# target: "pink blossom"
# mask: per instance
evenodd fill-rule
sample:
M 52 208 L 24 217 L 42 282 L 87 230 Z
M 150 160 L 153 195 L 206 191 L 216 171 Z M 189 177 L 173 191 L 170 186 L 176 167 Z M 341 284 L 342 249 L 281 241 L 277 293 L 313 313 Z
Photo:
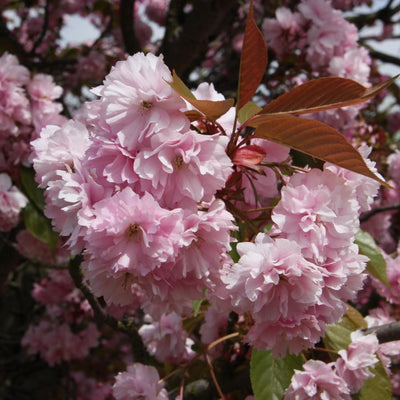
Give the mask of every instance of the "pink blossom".
M 176 209 L 171 211 L 161 208 L 151 195 L 146 193 L 142 198 L 127 187 L 113 196 L 97 202 L 93 207 L 95 219 L 91 222 L 89 229 L 85 237 L 87 243 L 86 250 L 90 255 L 89 268 L 94 268 L 98 260 L 109 262 L 109 270 L 118 276 L 128 273 L 135 275 L 145 275 L 163 263 L 174 260 L 181 244 L 181 236 L 183 232 L 182 217 L 182 209 Z
M 256 348 L 261 350 L 266 349 L 271 349 L 275 358 L 284 357 L 287 353 L 298 354 L 303 350 L 311 347 L 319 341 L 327 329 L 324 321 L 319 317 L 318 312 L 314 306 L 310 308 L 290 319 L 285 318 L 281 318 L 276 321 L 256 321 L 245 336 L 246 341 Z
M 229 316 L 227 312 L 219 310 L 219 308 L 215 306 L 210 306 L 206 311 L 204 315 L 204 321 L 200 328 L 199 332 L 201 335 L 201 339 L 202 343 L 208 344 L 214 341 L 225 334 L 227 326 Z
M 228 139 L 221 136 L 204 136 L 193 131 L 189 131 L 184 134 L 169 132 L 161 133 L 151 148 L 141 150 L 135 160 L 134 170 L 143 181 L 141 181 L 142 190 L 150 192 L 155 198 L 168 207 L 174 207 L 187 198 L 196 202 L 212 200 L 216 191 L 222 188 L 232 171 L 231 162 L 225 151 Z
M 345 179 L 345 185 L 351 187 L 355 193 L 356 198 L 360 206 L 360 212 L 364 212 L 370 210 L 375 197 L 377 196 L 380 185 L 378 182 L 372 179 L 329 163 L 324 163 L 324 170 L 328 170 Z M 384 179 L 377 171 L 374 162 L 368 159 L 368 156 L 372 150 L 368 146 L 364 145 L 358 149 L 370 171 L 374 172 L 377 177 Z
M 159 375 L 157 371 L 154 367 L 136 363 L 129 366 L 128 367 L 126 372 L 121 372 L 115 377 L 116 381 L 113 387 L 113 394 L 116 400 L 168 400 L 168 396 L 167 392 L 163 387 L 163 383 L 159 383 Z
M 58 180 L 57 171 L 64 171 L 70 168 L 74 168 L 74 160 L 82 158 L 90 143 L 89 138 L 89 134 L 85 126 L 78 122 L 71 120 L 61 127 L 50 125 L 43 129 L 40 134 L 40 138 L 34 140 L 31 144 L 34 150 L 32 158 L 33 163 L 36 173 L 36 179 L 39 183 L 40 187 L 44 188 L 48 185 L 50 181 Z
M 193 340 L 188 337 L 188 335 L 182 326 L 182 319 L 178 314 L 174 313 L 163 314 L 159 321 L 153 321 L 149 315 L 147 318 L 147 324 L 142 325 L 138 332 L 142 338 L 144 344 L 151 355 L 154 355 L 159 362 L 168 362 L 174 364 L 184 363 L 190 360 L 196 354 L 191 349 L 191 345 L 194 344 Z
M 19 64 L 17 57 L 6 52 L 0 57 L 0 87 L 7 83 L 12 83 L 18 86 L 26 85 L 29 82 L 30 76 L 29 70 L 25 67 Z
M 130 152 L 114 141 L 100 136 L 91 138 L 91 143 L 85 155 L 84 167 L 91 169 L 96 175 L 97 182 L 103 184 L 103 186 L 110 186 L 128 184 L 137 191 L 141 191 L 138 184 L 139 178 L 134 169 L 135 153 Z
M 294 242 L 279 238 L 274 240 L 265 234 L 259 233 L 253 243 L 242 242 L 237 245 L 237 250 L 240 256 L 238 263 L 234 264 L 229 275 L 224 277 L 227 287 L 232 298 L 232 304 L 235 311 L 241 313 L 251 311 L 253 316 L 259 321 L 276 321 L 280 319 L 294 319 L 310 306 L 318 303 L 322 288 L 322 276 L 315 266 L 303 258 L 300 247 Z
M 295 374 L 292 377 L 291 383 L 285 393 L 285 400 L 317 400 L 321 399 L 332 400 L 350 400 L 351 398 L 349 390 L 346 383 L 342 378 L 335 374 L 333 367 L 334 363 L 325 364 L 324 362 L 317 360 L 308 360 L 303 366 L 303 371 L 295 370 Z
M 112 391 L 111 385 L 107 383 L 99 382 L 94 379 L 87 376 L 82 372 L 76 371 L 71 373 L 72 378 L 75 382 L 76 386 L 76 400 L 106 400 L 110 398 Z
M 96 263 L 92 263 L 84 262 L 83 266 L 85 279 L 89 282 L 92 292 L 98 297 L 103 297 L 108 306 L 129 306 L 130 309 L 135 310 L 143 305 L 144 300 L 147 298 L 146 293 L 141 285 L 139 284 L 137 279 L 128 274 L 122 275 L 117 275 L 109 271 L 109 264 L 98 259 Z
M 32 292 L 32 297 L 39 303 L 44 305 L 57 304 L 67 301 L 70 297 L 72 291 L 77 290 L 67 270 L 62 270 L 50 269 L 48 275 L 48 277 L 43 279 L 39 284 L 35 283 Z
M 365 335 L 358 331 L 356 331 L 351 334 L 351 342 L 346 351 L 341 349 L 338 353 L 341 357 L 336 360 L 336 368 L 337 374 L 345 380 L 352 394 L 359 391 L 365 380 L 372 378 L 374 375 L 369 368 L 374 366 L 379 361 L 375 354 L 377 352 L 379 343 L 375 334 Z
M 93 323 L 89 323 L 87 327 L 77 333 L 72 332 L 70 327 L 67 323 L 59 324 L 54 324 L 43 319 L 38 325 L 31 325 L 26 332 L 20 343 L 24 346 L 29 354 L 34 354 L 39 353 L 41 357 L 51 366 L 66 361 L 83 358 L 87 356 L 90 348 L 97 346 L 97 342 L 99 333 Z
M 395 181 L 398 186 L 400 186 L 400 151 L 397 149 L 394 153 L 390 154 L 388 158 L 387 157 L 388 170 L 389 176 Z
M 197 211 L 197 213 L 186 213 L 184 220 L 184 232 L 181 237 L 184 245 L 181 249 L 179 256 L 175 262 L 174 270 L 173 274 L 178 278 L 183 278 L 192 273 L 198 279 L 211 278 L 218 273 L 222 261 L 225 255 L 231 248 L 231 232 L 237 230 L 233 222 L 234 218 L 226 209 L 224 204 L 221 200 L 216 199 L 209 205 L 207 209 Z
M 21 193 L 17 187 L 13 185 L 11 179 L 9 175 L 5 173 L 0 173 L 0 232 L 5 232 L 10 230 L 18 224 L 20 220 L 20 213 L 23 208 L 27 205 L 28 199 Z
M 30 96 L 32 111 L 32 121 L 37 133 L 39 133 L 41 129 L 49 123 L 49 118 L 60 115 L 59 114 L 62 110 L 62 104 L 54 101 L 62 95 L 62 88 L 54 83 L 52 76 L 44 74 L 36 74 L 27 86 L 27 90 Z
M 297 45 L 301 48 L 301 43 L 305 41 L 301 39 L 305 36 L 304 27 L 305 21 L 301 14 L 297 12 L 293 12 L 289 9 L 285 7 L 276 8 L 275 19 L 269 18 L 264 19 L 262 26 L 263 33 L 269 45 L 280 58 L 287 52 L 292 50 Z
M 355 80 L 363 85 L 369 85 L 369 80 L 371 59 L 367 49 L 363 47 L 355 47 L 350 49 L 343 54 L 341 54 L 332 58 L 329 63 L 328 70 L 329 75 L 342 77 Z
M 101 96 L 101 108 L 106 121 L 113 133 L 117 135 L 120 143 L 129 150 L 134 150 L 144 141 L 160 130 L 165 129 L 176 131 L 187 130 L 189 121 L 181 111 L 185 103 L 167 82 L 172 81 L 171 73 L 165 65 L 161 56 L 157 57 L 150 53 L 146 55 L 138 53 L 123 61 L 117 62 L 105 79 L 103 86 L 98 87 L 95 92 Z
M 84 247 L 83 237 L 90 222 L 93 218 L 93 205 L 99 200 L 108 197 L 111 193 L 112 188 L 107 188 L 95 181 L 94 177 L 90 175 L 90 171 L 82 166 L 79 159 L 74 159 L 73 171 L 69 165 L 65 165 L 66 170 L 60 170 L 56 171 L 56 176 L 49 182 L 45 193 L 46 199 L 45 215 L 52 220 L 52 224 L 55 230 L 63 236 L 70 236 L 67 243 L 72 253 L 80 252 Z
M 328 257 L 335 259 L 341 251 L 345 250 L 353 243 L 355 233 L 359 230 L 358 212 L 359 206 L 353 194 L 352 188 L 344 185 L 344 180 L 327 170 L 323 171 L 313 169 L 307 173 L 297 173 L 290 177 L 286 185 L 281 189 L 281 199 L 272 214 L 272 219 L 283 236 L 297 242 L 301 247 L 304 255 L 308 258 L 321 262 Z
M 309 45 L 307 52 L 307 59 L 311 66 L 317 70 L 321 67 L 329 64 L 332 57 L 343 55 L 347 49 L 357 47 L 358 32 L 356 27 L 345 20 L 341 11 L 333 9 L 330 3 L 324 0 L 303 0 L 298 7 L 299 10 L 303 16 L 313 22 L 307 33 L 307 37 Z

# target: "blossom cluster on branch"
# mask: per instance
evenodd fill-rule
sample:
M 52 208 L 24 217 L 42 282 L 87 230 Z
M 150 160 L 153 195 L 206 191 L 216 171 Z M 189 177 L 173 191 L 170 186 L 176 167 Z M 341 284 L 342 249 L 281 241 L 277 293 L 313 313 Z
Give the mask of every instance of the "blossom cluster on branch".
M 398 330 L 400 295 L 399 211 L 400 169 L 396 109 L 383 110 L 388 99 L 397 97 L 395 79 L 385 79 L 361 37 L 362 20 L 346 15 L 359 1 L 305 0 L 268 5 L 264 2 L 188 1 L 43 0 L 28 2 L 0 2 L 0 32 L 5 33 L 7 49 L 0 57 L 0 256 L 6 261 L 0 291 L 0 315 L 6 322 L 0 332 L 0 347 L 5 355 L 4 387 L 0 394 L 18 399 L 30 392 L 34 398 L 119 400 L 207 398 L 236 399 L 349 399 L 381 396 L 385 400 L 400 394 Z M 61 45 L 62 28 L 72 14 L 89 19 L 99 30 L 99 38 L 92 43 Z M 23 368 L 28 365 L 48 383 L 39 389 L 32 378 L 20 386 Z M 396 14 L 390 1 L 380 15 L 370 18 L 389 19 Z M 383 340 L 382 331 L 392 326 L 395 334 Z M 211 11 L 215 12 L 207 33 L 203 26 Z M 3 346 L 3 338 L 13 344 L 12 349 Z

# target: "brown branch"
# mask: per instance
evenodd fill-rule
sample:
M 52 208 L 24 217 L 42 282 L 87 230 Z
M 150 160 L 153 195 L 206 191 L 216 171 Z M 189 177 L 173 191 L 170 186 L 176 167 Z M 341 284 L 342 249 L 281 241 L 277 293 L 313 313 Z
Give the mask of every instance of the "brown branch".
M 49 11 L 50 5 L 50 0 L 46 0 L 45 8 L 45 12 L 43 22 L 42 29 L 40 34 L 36 41 L 35 41 L 33 46 L 30 52 L 29 51 L 29 55 L 34 55 L 37 49 L 42 42 L 46 34 L 48 28 L 50 9 Z
M 375 327 L 373 327 L 366 329 L 361 330 L 365 335 L 375 333 L 377 337 L 380 344 L 395 341 L 400 340 L 400 321 L 395 322 Z
M 372 58 L 378 59 L 381 61 L 400 66 L 400 58 L 381 52 L 372 48 L 371 47 L 364 44 L 364 45 L 368 50 Z
M 193 10 L 188 14 L 179 14 L 177 7 L 172 10 L 170 9 L 167 20 L 169 25 L 166 32 L 165 38 L 158 52 L 164 54 L 164 61 L 171 69 L 175 69 L 184 81 L 192 70 L 202 61 L 210 43 L 220 34 L 226 29 L 231 26 L 236 15 L 240 4 L 239 0 L 196 0 L 193 5 Z M 173 19 L 175 14 L 175 18 L 182 17 L 184 21 L 177 21 Z M 174 2 L 174 6 L 179 2 Z
M 151 359 L 136 328 L 130 324 L 125 324 L 105 312 L 97 299 L 92 293 L 87 285 L 83 281 L 83 275 L 80 266 L 83 257 L 79 255 L 71 259 L 68 265 L 69 272 L 77 288 L 80 289 L 86 299 L 87 299 L 93 310 L 95 320 L 99 327 L 105 324 L 117 331 L 124 333 L 132 340 L 132 349 L 134 356 L 134 360 L 137 362 L 149 363 Z
M 128 54 L 133 54 L 141 50 L 141 48 L 135 34 L 134 25 L 134 6 L 135 0 L 120 0 L 120 24 L 124 43 L 125 49 Z
M 379 213 L 387 211 L 400 210 L 400 204 L 394 204 L 396 205 L 392 205 L 377 207 L 363 214 L 360 218 L 360 222 L 364 222 L 366 221 L 373 216 Z

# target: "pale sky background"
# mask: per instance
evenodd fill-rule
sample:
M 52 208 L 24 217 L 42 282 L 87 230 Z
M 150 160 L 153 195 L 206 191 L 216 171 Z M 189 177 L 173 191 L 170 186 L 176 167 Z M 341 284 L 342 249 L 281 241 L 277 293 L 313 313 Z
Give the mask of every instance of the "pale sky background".
M 94 41 L 98 37 L 99 31 L 90 22 L 87 18 L 83 18 L 78 15 L 67 16 L 68 20 L 62 32 L 62 44 L 73 43 L 80 44 L 87 41 Z M 370 41 L 370 46 L 380 51 L 400 58 L 400 39 L 387 39 L 381 42 L 374 41 Z M 390 76 L 396 75 L 400 73 L 400 66 L 389 64 L 385 64 L 380 67 L 381 72 Z M 380 32 L 381 28 L 378 26 L 365 29 L 361 32 L 361 36 L 371 35 L 375 32 Z M 382 8 L 386 4 L 388 0 L 375 0 L 371 9 L 375 10 Z M 371 10 L 368 6 L 362 6 L 355 9 L 359 12 L 367 13 Z M 395 28 L 394 35 L 400 35 L 400 22 Z M 159 37 L 162 35 L 160 28 L 153 24 L 153 28 L 158 28 L 159 31 L 154 33 Z M 393 3 L 393 7 L 400 4 L 400 0 L 395 0 Z M 400 12 L 398 18 L 400 21 Z

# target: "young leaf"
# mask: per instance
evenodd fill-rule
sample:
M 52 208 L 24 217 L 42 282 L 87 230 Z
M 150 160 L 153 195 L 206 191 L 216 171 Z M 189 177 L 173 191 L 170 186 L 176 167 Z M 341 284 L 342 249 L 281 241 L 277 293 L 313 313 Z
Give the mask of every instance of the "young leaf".
M 258 87 L 264 75 L 267 65 L 267 47 L 263 35 L 258 28 L 254 20 L 253 13 L 253 2 L 251 1 L 245 29 L 243 44 L 240 63 L 239 83 L 238 92 L 237 109 L 239 110 L 251 99 Z
M 376 243 L 374 239 L 367 231 L 359 230 L 355 236 L 355 242 L 359 247 L 359 252 L 364 255 L 366 255 L 369 259 L 367 266 L 367 271 L 373 276 L 379 280 L 388 287 L 389 285 L 388 279 L 386 273 L 386 261 L 383 256 L 380 248 Z
M 240 123 L 243 123 L 256 114 L 260 112 L 262 108 L 250 101 L 247 103 L 239 110 L 238 115 L 238 119 Z
M 289 115 L 258 115 L 249 121 L 248 125 L 256 128 L 253 137 L 267 139 L 287 146 L 321 160 L 329 162 L 346 169 L 355 172 L 373 179 L 386 186 L 388 185 L 380 178 L 370 171 L 360 153 L 349 144 L 343 135 L 333 128 L 317 120 L 296 117 Z
M 193 94 L 190 90 L 178 76 L 173 70 L 172 77 L 173 79 L 169 84 L 177 93 L 189 103 L 206 116 L 209 120 L 214 121 L 224 114 L 232 107 L 234 103 L 234 99 L 229 99 L 217 101 L 203 100 L 197 100 Z
M 38 184 L 34 180 L 35 173 L 33 168 L 29 168 L 21 166 L 19 171 L 20 173 L 20 177 L 23 191 L 26 195 L 34 204 L 39 210 L 44 210 L 45 202 L 43 191 L 42 189 L 38 188 Z
M 311 113 L 324 110 L 353 105 L 372 99 L 378 93 L 392 84 L 397 79 L 398 75 L 369 89 L 350 79 L 335 77 L 329 77 L 312 80 L 297 87 L 282 95 L 270 103 L 259 112 L 261 114 L 300 114 Z
M 348 306 L 347 310 L 346 311 L 346 316 L 354 325 L 364 329 L 368 328 L 368 325 L 361 313 L 358 310 L 351 306 Z
M 302 356 L 288 355 L 284 358 L 278 359 L 274 359 L 271 351 L 264 350 L 260 351 L 253 349 L 252 354 L 250 368 L 250 376 L 254 395 L 256 400 L 274 400 L 281 399 L 285 390 L 289 385 L 295 369 L 301 370 L 303 363 Z
M 371 370 L 376 375 L 372 378 L 365 381 L 360 391 L 358 396 L 358 400 L 392 400 L 392 387 L 390 379 L 385 370 L 381 361 Z
M 23 209 L 22 214 L 26 229 L 35 237 L 46 244 L 52 252 L 54 252 L 59 238 L 57 234 L 53 230 L 50 221 L 33 206 L 29 202 L 26 207 Z
M 386 286 L 389 287 L 388 279 L 386 273 L 386 262 L 382 254 L 380 249 L 375 242 L 371 235 L 365 231 L 359 230 L 355 237 L 355 242 L 359 247 L 359 252 L 369 258 L 369 262 L 367 264 L 367 271 L 374 277 L 380 281 Z
M 335 324 L 329 326 L 324 338 L 323 341 L 326 347 L 330 349 L 338 351 L 339 350 L 346 349 L 351 342 L 350 336 L 352 332 L 356 330 L 362 328 L 357 320 L 356 322 L 355 319 L 350 317 L 346 314 L 341 321 Z

